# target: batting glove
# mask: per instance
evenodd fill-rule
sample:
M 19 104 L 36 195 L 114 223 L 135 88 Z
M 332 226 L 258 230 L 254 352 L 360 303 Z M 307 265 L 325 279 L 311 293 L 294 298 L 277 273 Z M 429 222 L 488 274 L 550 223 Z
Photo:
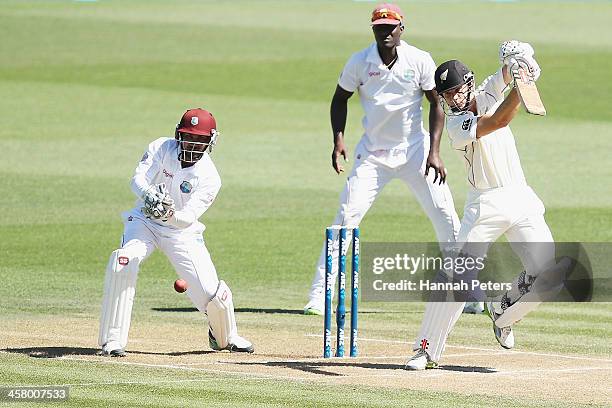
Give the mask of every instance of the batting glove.
M 541 69 L 539 65 L 536 60 L 532 57 L 518 57 L 514 58 L 508 58 L 508 70 L 515 79 L 519 74 L 519 69 L 521 68 L 527 71 L 531 80 L 536 81 L 539 79 L 541 73 Z
M 500 45 L 499 52 L 499 60 L 502 65 L 508 65 L 511 58 L 533 59 L 534 54 L 534 50 L 532 46 L 528 43 L 521 42 L 516 40 L 512 40 L 504 42 Z

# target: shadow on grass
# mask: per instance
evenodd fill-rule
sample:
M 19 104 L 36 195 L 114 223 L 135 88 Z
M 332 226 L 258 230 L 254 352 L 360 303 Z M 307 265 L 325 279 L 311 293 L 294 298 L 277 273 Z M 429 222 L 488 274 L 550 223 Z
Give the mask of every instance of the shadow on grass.
M 20 354 L 24 354 L 34 358 L 58 358 L 66 356 L 94 356 L 99 354 L 100 349 L 98 348 L 74 347 L 31 347 L 27 348 L 10 348 L 0 349 L 1 352 Z M 199 350 L 179 352 L 161 352 L 139 351 L 134 351 L 128 350 L 127 354 L 148 355 L 181 356 L 186 355 L 205 355 L 215 352 L 211 350 Z
M 468 366 L 446 365 L 442 365 L 437 369 L 445 371 L 464 372 L 470 372 L 483 373 L 488 374 L 498 372 L 494 368 L 475 366 Z
M 236 308 L 235 313 L 253 313 L 276 314 L 283 314 L 302 315 L 304 310 L 298 309 L 262 308 Z M 194 307 L 176 307 L 170 308 L 157 307 L 150 309 L 154 311 L 167 312 L 198 312 L 198 309 Z M 359 310 L 359 314 L 402 314 L 421 313 L 423 312 L 403 311 L 368 310 Z
M 239 365 L 249 365 L 271 367 L 282 367 L 315 374 L 330 376 L 350 376 L 350 374 L 345 374 L 329 371 L 324 368 L 338 367 L 357 368 L 380 370 L 404 370 L 404 364 L 375 363 L 365 362 L 313 361 L 277 361 L 273 362 L 239 362 L 233 363 Z M 474 366 L 443 365 L 435 370 L 461 372 L 496 373 L 495 369 L 486 367 Z
M 236 308 L 235 311 L 237 313 L 254 313 L 277 314 L 303 314 L 302 310 L 285 309 L 275 308 L 266 309 L 260 308 Z M 176 307 L 174 308 L 152 308 L 153 311 L 168 312 L 198 312 L 197 308 L 189 307 Z

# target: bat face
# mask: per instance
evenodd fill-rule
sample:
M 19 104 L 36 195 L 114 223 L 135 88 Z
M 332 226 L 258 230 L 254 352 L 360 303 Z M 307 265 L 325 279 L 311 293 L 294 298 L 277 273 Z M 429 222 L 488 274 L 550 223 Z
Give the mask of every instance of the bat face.
M 526 69 L 521 67 L 514 75 L 515 81 L 515 87 L 516 87 L 522 103 L 525 109 L 528 113 L 542 116 L 546 116 L 546 110 L 540 97 L 539 92 L 535 83 L 531 78 Z

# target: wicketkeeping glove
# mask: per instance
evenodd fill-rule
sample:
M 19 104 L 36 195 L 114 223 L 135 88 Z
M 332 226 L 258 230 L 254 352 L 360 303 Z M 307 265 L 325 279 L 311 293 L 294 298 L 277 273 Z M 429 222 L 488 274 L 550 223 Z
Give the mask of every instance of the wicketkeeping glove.
M 142 213 L 148 218 L 153 218 L 166 222 L 174 213 L 174 201 L 169 194 L 164 183 L 160 183 L 147 190 L 143 196 L 144 205 L 141 209 Z

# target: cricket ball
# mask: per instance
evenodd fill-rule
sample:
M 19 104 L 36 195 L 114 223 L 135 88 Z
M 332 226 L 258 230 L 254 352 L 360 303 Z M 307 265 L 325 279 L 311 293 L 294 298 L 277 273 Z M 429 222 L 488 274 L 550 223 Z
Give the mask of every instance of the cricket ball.
M 179 279 L 174 282 L 174 290 L 175 288 L 176 292 L 181 293 L 185 292 L 187 289 L 187 283 L 186 281 L 182 279 Z

